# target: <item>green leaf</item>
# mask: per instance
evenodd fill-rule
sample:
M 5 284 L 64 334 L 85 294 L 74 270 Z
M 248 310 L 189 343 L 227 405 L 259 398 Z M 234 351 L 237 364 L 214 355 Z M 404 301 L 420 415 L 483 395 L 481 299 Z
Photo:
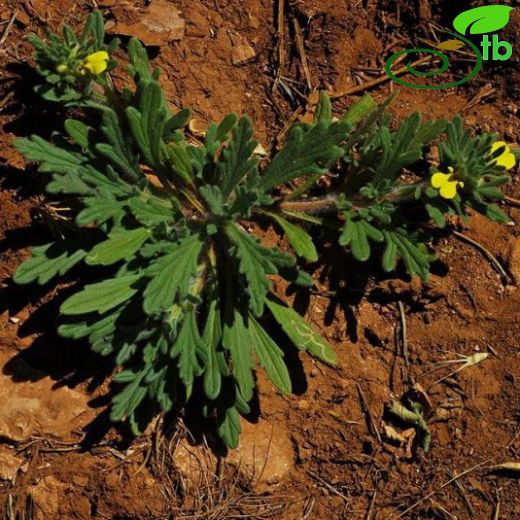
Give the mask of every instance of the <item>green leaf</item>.
M 51 182 L 47 184 L 46 189 L 48 193 L 53 194 L 85 195 L 90 195 L 93 191 L 81 178 L 79 174 L 71 170 L 68 174 L 54 174 Z
M 318 255 L 311 236 L 302 229 L 276 214 L 270 214 L 282 228 L 286 235 L 287 240 L 298 256 L 300 256 L 312 262 L 317 261 Z
M 488 5 L 474 8 L 463 12 L 454 19 L 453 23 L 454 29 L 465 36 L 469 27 L 469 34 L 484 34 L 497 31 L 505 27 L 509 23 L 510 12 L 515 8 L 504 5 Z
M 201 375 L 201 369 L 197 357 L 197 351 L 203 348 L 197 324 L 195 311 L 191 309 L 185 316 L 178 336 L 171 351 L 171 358 L 178 358 L 179 375 L 186 388 L 187 398 L 191 397 L 190 396 L 195 376 Z
M 230 407 L 225 410 L 223 417 L 218 427 L 218 433 L 225 443 L 228 448 L 234 449 L 238 447 L 241 430 L 239 418 L 239 414 L 235 407 Z
M 188 123 L 191 117 L 191 109 L 182 109 L 175 114 L 167 120 L 165 126 L 164 131 L 165 135 L 170 134 L 175 131 L 179 129 L 184 128 Z
M 233 113 L 229 113 L 231 114 L 226 115 L 216 128 L 215 141 L 220 143 L 225 142 L 228 138 L 231 131 L 236 125 L 238 120 L 238 116 Z
M 163 203 L 155 199 L 144 200 L 136 197 L 129 200 L 128 203 L 128 207 L 138 222 L 145 226 L 154 226 L 161 223 L 171 222 L 174 218 L 174 211 L 170 204 L 166 201 Z
M 406 119 L 398 128 L 396 132 L 391 133 L 385 125 L 381 129 L 381 133 L 382 157 L 376 169 L 374 181 L 376 185 L 384 179 L 394 180 L 400 175 L 403 168 L 416 162 L 421 159 L 424 146 L 429 143 L 434 139 L 445 129 L 447 124 L 445 120 L 431 121 L 421 124 L 421 117 L 419 113 L 414 113 Z
M 343 149 L 339 146 L 346 138 L 351 125 L 345 121 L 340 121 L 329 124 L 321 120 L 306 131 L 301 125 L 294 126 L 283 148 L 274 158 L 263 174 L 260 180 L 260 188 L 267 191 L 304 175 L 314 175 L 323 174 L 327 171 L 328 167 L 344 155 Z
M 298 349 L 309 352 L 310 354 L 331 365 L 337 365 L 337 358 L 335 353 L 321 336 L 314 331 L 296 311 L 269 298 L 264 301 L 275 319 L 289 338 Z
M 85 226 L 94 223 L 100 225 L 110 220 L 117 220 L 122 217 L 125 213 L 121 202 L 113 199 L 108 199 L 96 197 L 91 197 L 83 199 L 85 207 L 76 217 L 76 223 L 80 226 Z
M 88 150 L 90 146 L 90 138 L 93 132 L 92 128 L 80 121 L 72 119 L 67 119 L 64 125 L 67 132 L 72 139 L 85 150 Z
M 222 335 L 222 331 L 220 319 L 220 312 L 217 300 L 213 300 L 210 304 L 206 320 L 202 341 L 202 350 L 205 356 L 204 388 L 206 394 L 209 399 L 216 399 L 221 390 L 221 376 L 218 364 L 217 353 L 217 348 L 220 342 Z
M 153 79 L 151 74 L 149 61 L 146 49 L 140 41 L 136 38 L 131 38 L 128 45 L 128 53 L 131 63 L 128 68 L 130 73 L 136 81 L 149 81 Z
M 81 156 L 54 145 L 38 136 L 34 135 L 28 139 L 24 138 L 15 139 L 14 146 L 27 160 L 41 163 L 38 170 L 42 172 L 61 173 L 66 173 L 77 172 L 83 162 Z
M 371 251 L 369 239 L 376 242 L 381 242 L 385 239 L 380 231 L 365 220 L 354 220 L 349 212 L 345 212 L 345 224 L 339 239 L 339 244 L 343 246 L 350 245 L 354 257 L 359 261 L 365 261 L 369 259 Z
M 408 272 L 412 275 L 417 274 L 424 280 L 429 279 L 430 261 L 425 246 L 419 243 L 415 243 L 409 236 L 406 230 L 399 229 L 395 230 L 383 230 L 383 234 L 386 242 L 386 249 L 383 258 L 383 267 L 386 271 L 395 269 L 397 251 L 405 265 Z
M 439 228 L 441 229 L 445 228 L 446 224 L 444 213 L 438 208 L 430 204 L 425 204 L 425 208 L 428 214 Z
M 217 165 L 219 173 L 219 184 L 224 200 L 227 200 L 229 195 L 243 179 L 252 174 L 256 169 L 258 159 L 252 155 L 259 142 L 252 140 L 253 130 L 250 119 L 242 116 L 233 130 L 233 136 L 228 145 L 222 152 Z
M 353 126 L 357 124 L 367 117 L 367 116 L 377 108 L 377 104 L 373 98 L 368 94 L 364 94 L 360 100 L 350 107 L 343 119 L 351 125 Z
M 265 296 L 271 285 L 267 275 L 277 274 L 279 267 L 289 267 L 294 265 L 294 259 L 289 255 L 284 254 L 275 249 L 268 249 L 262 246 L 257 239 L 241 231 L 234 225 L 228 225 L 225 229 L 227 234 L 235 246 L 236 254 L 240 261 L 240 272 L 244 275 L 247 280 L 248 284 L 247 290 L 250 297 L 251 308 L 256 316 L 261 316 L 263 313 Z
M 171 144 L 166 148 L 166 152 L 173 167 L 174 172 L 182 178 L 186 182 L 189 184 L 193 183 L 193 169 L 188 151 L 185 147 L 177 144 Z
M 143 275 L 137 275 L 128 275 L 85 286 L 83 290 L 69 297 L 60 307 L 60 313 L 66 315 L 77 315 L 95 312 L 101 314 L 116 307 L 129 299 L 139 290 L 133 286 Z
M 172 246 L 169 253 L 161 257 L 149 266 L 146 274 L 151 278 L 144 292 L 144 302 L 143 307 L 145 312 L 150 315 L 166 311 L 174 305 L 176 296 L 179 292 L 182 297 L 188 294 L 191 278 L 197 275 L 197 263 L 203 244 L 199 235 L 195 234 L 180 241 Z
M 332 122 L 332 107 L 329 96 L 326 91 L 320 91 L 319 96 L 319 101 L 316 107 L 314 115 L 314 123 L 321 123 L 327 125 Z
M 224 208 L 224 203 L 221 190 L 218 186 L 210 185 L 205 185 L 200 187 L 200 192 L 209 210 L 213 215 L 220 216 L 224 216 L 225 213 Z
M 112 421 L 119 421 L 131 415 L 143 401 L 147 393 L 147 387 L 141 384 L 144 375 L 143 373 L 138 376 L 119 393 L 113 398 L 110 416 Z
M 140 83 L 138 94 L 139 100 L 138 109 L 131 106 L 126 109 L 127 118 L 135 140 L 138 145 L 141 152 L 150 166 L 161 169 L 162 165 L 161 154 L 161 150 L 164 144 L 162 139 L 167 116 L 167 110 L 165 106 L 164 95 L 160 86 L 156 81 L 148 81 Z
M 251 346 L 252 340 L 249 328 L 244 321 L 243 317 L 238 310 L 234 309 L 231 323 L 225 321 L 224 325 L 222 342 L 224 346 L 230 353 L 233 368 L 232 373 L 246 402 L 252 400 L 255 384 L 252 371 L 254 367 L 253 363 Z
M 108 235 L 108 239 L 98 244 L 90 251 L 85 260 L 88 265 L 111 265 L 123 259 L 129 260 L 138 251 L 151 234 L 150 230 L 145 228 L 138 228 L 133 230 L 122 230 L 114 231 Z
M 383 254 L 382 261 L 382 266 L 385 272 L 391 272 L 395 270 L 397 263 L 397 257 L 398 251 L 396 242 L 390 239 L 386 241 L 386 246 Z
M 16 271 L 13 277 L 14 282 L 18 284 L 28 284 L 36 281 L 42 285 L 46 283 L 58 275 L 62 276 L 85 257 L 86 251 L 80 246 L 84 240 L 73 238 L 75 239 L 68 239 L 37 247 L 32 248 L 32 257 L 21 264 Z
M 251 336 L 256 353 L 262 366 L 271 380 L 278 390 L 285 394 L 290 394 L 292 391 L 292 385 L 288 370 L 284 360 L 284 353 L 253 317 L 250 321 Z
M 132 146 L 125 138 L 125 133 L 122 128 L 117 113 L 111 108 L 107 106 L 91 104 L 92 107 L 100 111 L 102 115 L 102 120 L 101 131 L 110 143 L 96 143 L 95 149 L 133 181 L 137 181 L 143 177 L 135 154 Z
M 501 210 L 494 204 L 487 204 L 486 206 L 485 213 L 488 218 L 498 223 L 505 224 L 511 220 L 508 215 Z

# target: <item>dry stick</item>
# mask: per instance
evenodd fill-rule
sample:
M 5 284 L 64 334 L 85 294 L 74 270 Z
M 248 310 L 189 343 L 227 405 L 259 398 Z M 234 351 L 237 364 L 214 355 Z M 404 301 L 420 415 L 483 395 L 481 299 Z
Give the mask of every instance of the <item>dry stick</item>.
M 453 231 L 454 236 L 472 245 L 483 253 L 492 264 L 498 271 L 502 277 L 507 285 L 511 280 L 509 276 L 503 267 L 495 256 L 480 243 L 472 239 L 466 235 L 457 231 Z
M 312 80 L 310 71 L 305 51 L 304 41 L 300 25 L 297 19 L 293 17 L 293 23 L 295 31 L 296 43 L 302 65 L 303 70 L 306 80 L 309 91 L 312 91 Z
M 374 419 L 367 401 L 362 389 L 360 385 L 356 382 L 357 389 L 363 406 L 366 412 L 367 416 L 369 420 L 369 425 L 372 432 L 376 437 L 379 443 L 382 444 L 382 440 Z
M 16 9 L 13 13 L 11 17 L 0 38 L 0 46 L 2 46 L 5 42 L 14 23 L 18 14 L 18 10 Z
M 493 515 L 493 520 L 499 520 L 500 508 L 501 505 L 499 493 L 499 489 L 496 489 L 496 500 L 495 507 Z
M 306 470 L 309 475 L 317 480 L 328 489 L 340 497 L 349 505 L 350 501 L 348 497 L 343 494 L 322 478 L 311 470 Z
M 13 90 L 12 90 L 8 92 L 8 93 L 0 102 L 0 111 L 2 111 L 5 106 L 16 94 L 17 93 Z
M 403 304 L 399 299 L 398 304 L 400 314 L 401 326 L 402 353 L 406 363 L 406 367 L 409 368 L 408 350 L 407 327 L 405 312 Z
M 493 516 L 493 520 L 499 520 L 500 508 L 500 502 L 497 502 L 495 506 L 495 508 Z
M 518 207 L 520 207 L 520 200 L 508 196 L 504 196 L 504 201 L 511 205 Z
M 476 517 L 474 509 L 471 503 L 468 498 L 463 486 L 462 485 L 458 480 L 455 480 L 454 483 L 460 493 L 471 518 L 475 518 Z M 453 478 L 454 474 L 450 471 L 446 472 L 450 478 Z
M 285 13 L 285 0 L 278 0 L 278 6 L 277 29 L 278 51 L 278 69 L 276 79 L 274 83 L 275 87 L 278 84 L 283 73 L 283 70 L 285 66 L 285 51 L 284 47 L 285 33 L 285 27 L 284 23 Z
M 363 84 L 351 87 L 339 92 L 329 94 L 331 99 L 335 99 L 341 97 L 358 93 L 366 90 L 391 80 L 390 76 L 386 74 L 385 75 Z M 409 71 L 408 67 L 415 67 L 426 63 L 433 60 L 433 56 L 426 56 L 394 71 L 393 73 L 396 77 Z
M 460 112 L 465 112 L 473 108 L 478 105 L 481 101 L 495 93 L 496 91 L 492 86 L 487 85 L 482 88 L 479 91 L 464 107 Z
M 449 485 L 453 482 L 474 471 L 480 467 L 490 462 L 491 458 L 464 471 L 459 474 L 455 475 L 449 480 L 443 484 L 437 489 L 431 492 L 416 502 L 408 508 L 397 517 L 398 519 L 404 517 L 408 513 L 414 509 L 419 505 L 429 499 L 443 489 Z
M 374 508 L 377 495 L 377 486 L 376 489 L 374 491 L 370 504 L 369 509 L 365 517 L 366 520 L 371 520 Z

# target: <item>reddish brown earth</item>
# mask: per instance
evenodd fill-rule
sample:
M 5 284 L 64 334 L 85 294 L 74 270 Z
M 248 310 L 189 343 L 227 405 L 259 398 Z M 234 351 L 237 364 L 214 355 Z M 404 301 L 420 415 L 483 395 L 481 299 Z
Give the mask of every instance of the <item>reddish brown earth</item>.
M 182 424 L 165 432 L 159 427 L 133 442 L 124 431 L 109 427 L 106 418 L 107 362 L 90 354 L 86 345 L 64 342 L 55 335 L 53 325 L 57 307 L 45 290 L 14 288 L 9 278 L 32 244 L 45 242 L 61 225 L 48 201 L 39 196 L 43 182 L 12 148 L 13 138 L 33 132 L 45 135 L 60 127 L 60 116 L 31 95 L 30 50 L 25 36 L 68 23 L 78 28 L 91 8 L 98 5 L 109 18 L 116 8 L 126 24 L 147 16 L 142 2 L 106 0 L 8 0 L 0 6 L 0 32 L 15 10 L 18 14 L 0 49 L 0 185 L 0 364 L 0 517 L 11 519 L 106 519 L 223 518 L 338 519 L 520 518 L 519 475 L 493 472 L 488 467 L 504 462 L 520 461 L 520 318 L 520 208 L 505 204 L 512 225 L 500 226 L 475 216 L 468 224 L 453 225 L 492 252 L 505 267 L 511 279 L 506 285 L 480 250 L 452 235 L 438 235 L 439 258 L 428 286 L 399 273 L 388 278 L 356 262 L 330 244 L 331 268 L 312 264 L 317 291 L 296 304 L 335 347 L 341 364 L 334 370 L 305 357 L 294 361 L 296 395 L 281 398 L 260 373 L 259 411 L 252 424 L 245 423 L 241 449 L 218 461 L 205 446 L 191 446 Z M 306 111 L 309 87 L 296 40 L 294 19 L 301 28 L 311 86 L 336 92 L 382 75 L 383 61 L 394 51 L 431 36 L 431 19 L 448 26 L 455 13 L 477 3 L 448 1 L 318 0 L 286 1 L 283 46 L 279 44 L 277 3 L 264 0 L 172 0 L 185 22 L 184 36 L 150 52 L 155 64 L 163 69 L 163 82 L 173 105 L 194 107 L 195 129 L 232 111 L 250 115 L 263 146 L 270 151 L 296 108 Z M 420 91 L 404 88 L 391 109 L 400 119 L 418 109 L 428 117 L 450 117 L 459 112 L 475 130 L 494 131 L 513 144 L 519 140 L 517 65 L 515 59 L 501 69 L 489 67 L 469 84 L 456 90 Z M 385 411 L 391 400 L 406 396 L 423 403 L 432 431 L 431 451 L 424 453 L 403 426 L 390 420 Z M 487 351 L 487 360 L 435 385 L 450 367 L 429 374 L 432 363 Z M 404 361 L 399 301 L 406 315 L 408 364 Z M 518 57 L 520 28 L 517 16 L 507 31 Z M 387 97 L 392 86 L 388 82 L 371 91 L 379 102 Z M 342 96 L 334 104 L 339 113 L 356 100 L 357 96 Z M 520 198 L 518 173 L 508 188 L 509 196 Z M 391 425 L 404 441 L 391 441 Z M 280 240 L 272 231 L 266 239 Z

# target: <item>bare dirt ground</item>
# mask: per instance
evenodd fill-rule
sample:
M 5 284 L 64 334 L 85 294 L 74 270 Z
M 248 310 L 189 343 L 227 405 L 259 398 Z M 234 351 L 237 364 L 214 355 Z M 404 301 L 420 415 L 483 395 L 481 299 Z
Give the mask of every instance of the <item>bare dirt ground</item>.
M 108 362 L 90 353 L 86 345 L 63 341 L 53 332 L 57 308 L 48 291 L 14 287 L 9 279 L 32 245 L 48 242 L 56 215 L 40 193 L 45 181 L 12 149 L 13 138 L 34 133 L 47 135 L 61 126 L 64 116 L 34 97 L 28 34 L 60 29 L 65 22 L 80 28 L 88 12 L 97 5 L 109 19 L 131 23 L 147 14 L 144 2 L 107 0 L 8 0 L 0 3 L 0 123 L 0 366 L 0 519 L 160 519 L 171 518 L 382 519 L 520 519 L 519 475 L 489 471 L 489 466 L 520 459 L 520 318 L 520 207 L 504 204 L 512 223 L 502 227 L 475 216 L 467 225 L 455 221 L 452 226 L 492 252 L 507 271 L 509 281 L 503 280 L 481 250 L 453 235 L 438 234 L 439 258 L 428 286 L 401 274 L 384 277 L 374 266 L 357 263 L 331 243 L 327 250 L 335 262 L 327 270 L 319 263 L 308 266 L 316 281 L 316 290 L 306 297 L 289 295 L 277 284 L 277 292 L 295 304 L 335 347 L 340 360 L 339 369 L 326 368 L 307 357 L 293 360 L 295 396 L 281 398 L 260 374 L 258 401 L 237 452 L 219 460 L 203 445 L 191 442 L 182 420 L 167 429 L 159 427 L 134 441 L 125 430 L 107 424 Z M 384 59 L 397 50 L 436 36 L 431 21 L 449 27 L 455 14 L 479 2 L 356 0 L 306 0 L 278 2 L 263 0 L 171 0 L 186 23 L 184 36 L 170 44 L 149 49 L 154 64 L 163 69 L 163 81 L 172 105 L 192 107 L 199 127 L 232 111 L 249 115 L 266 150 L 274 149 L 296 109 L 305 116 L 310 92 L 323 87 L 334 94 L 383 75 Z M 451 117 L 459 112 L 474 129 L 497 132 L 504 140 L 519 145 L 518 57 L 503 65 L 486 67 L 476 79 L 460 88 L 427 92 L 403 88 L 391 109 L 399 119 L 417 110 L 428 117 Z M 392 422 L 385 410 L 393 399 L 401 399 L 407 394 L 424 405 L 432 432 L 431 450 L 425 454 L 405 425 Z M 430 373 L 432 363 L 487 351 L 487 360 L 439 383 L 435 382 L 450 371 L 449 367 Z M 520 18 L 513 18 L 507 34 L 517 57 L 520 49 Z M 333 108 L 339 113 L 358 99 L 358 95 L 337 97 Z M 387 98 L 393 87 L 387 82 L 370 91 L 379 102 Z M 520 198 L 518 173 L 508 188 L 508 196 Z M 281 240 L 272 230 L 267 232 L 266 240 Z

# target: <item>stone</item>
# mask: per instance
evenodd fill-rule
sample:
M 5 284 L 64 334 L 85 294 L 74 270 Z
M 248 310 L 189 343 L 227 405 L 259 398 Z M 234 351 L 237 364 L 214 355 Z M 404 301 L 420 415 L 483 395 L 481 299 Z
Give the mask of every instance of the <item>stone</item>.
M 80 487 L 85 487 L 88 485 L 89 481 L 89 477 L 85 475 L 74 475 L 72 478 L 73 483 L 77 486 Z
M 520 237 L 516 237 L 511 240 L 509 248 L 507 252 L 506 260 L 508 268 L 516 284 L 520 286 Z
M 241 419 L 242 431 L 238 448 L 229 452 L 226 462 L 237 470 L 245 482 L 249 484 L 252 490 L 257 493 L 269 492 L 283 484 L 294 468 L 294 460 L 295 456 L 289 432 L 283 425 L 260 419 L 258 423 L 254 424 Z
M 186 439 L 182 439 L 178 444 L 173 455 L 173 461 L 178 472 L 182 479 L 182 485 L 186 491 L 193 490 L 207 482 L 207 475 L 214 475 L 217 467 L 217 459 L 208 449 L 203 446 L 190 446 Z
M 14 442 L 21 442 L 29 440 L 33 435 L 49 436 L 65 439 L 74 439 L 72 432 L 90 421 L 93 413 L 88 406 L 89 397 L 77 391 L 66 387 L 54 388 L 55 382 L 45 374 L 35 369 L 26 362 L 17 353 L 14 357 L 11 352 L 1 351 L 0 359 L 0 396 L 6 396 L 0 408 L 0 436 Z
M 24 459 L 15 455 L 13 451 L 8 448 L 4 446 L 0 446 L 0 480 L 12 481 L 16 477 L 17 473 L 20 469 L 24 463 Z
M 176 7 L 171 3 L 165 0 L 154 0 L 147 9 L 141 12 L 136 12 L 134 8 L 130 6 L 117 7 L 112 10 L 115 17 L 115 21 L 110 21 L 105 25 L 108 33 L 121 35 L 135 37 L 142 41 L 146 46 L 164 46 L 175 40 L 183 40 L 185 33 L 185 21 L 180 15 Z
M 299 410 L 306 411 L 310 409 L 310 405 L 309 401 L 305 400 L 301 399 L 303 400 L 299 400 L 297 404 Z
M 36 520 L 46 520 L 54 518 L 59 518 L 59 510 L 60 496 L 64 495 L 67 488 L 67 485 L 59 481 L 51 475 L 42 478 L 36 485 L 28 487 L 28 493 L 33 501 Z
M 256 57 L 256 53 L 253 47 L 248 42 L 244 40 L 239 42 L 233 47 L 232 52 L 232 63 L 235 65 L 241 65 L 250 61 Z

